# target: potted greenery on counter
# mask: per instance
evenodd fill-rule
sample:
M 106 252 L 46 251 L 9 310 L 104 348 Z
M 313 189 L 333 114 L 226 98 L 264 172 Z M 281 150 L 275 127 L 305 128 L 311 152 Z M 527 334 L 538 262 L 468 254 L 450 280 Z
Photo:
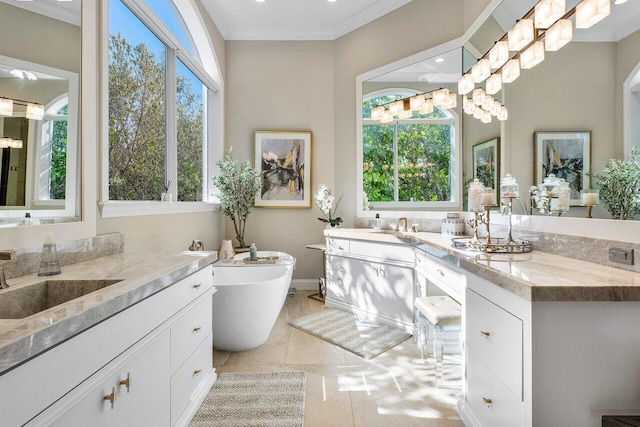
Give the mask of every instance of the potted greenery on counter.
M 232 159 L 232 147 L 226 151 L 225 159 L 216 163 L 220 169 L 220 175 L 213 178 L 214 185 L 218 188 L 222 211 L 224 215 L 230 218 L 233 222 L 237 240 L 240 248 L 244 248 L 248 247 L 244 240 L 244 236 L 246 221 L 254 206 L 255 197 L 260 188 L 260 175 L 247 158 L 240 166 L 237 160 Z
M 601 174 L 593 175 L 595 182 L 595 186 L 600 189 L 600 201 L 607 209 L 611 214 L 613 218 L 622 220 L 631 219 L 636 215 L 640 213 L 640 163 L 638 150 L 634 147 L 631 153 L 631 159 L 626 161 L 614 159 L 611 159 L 603 170 Z

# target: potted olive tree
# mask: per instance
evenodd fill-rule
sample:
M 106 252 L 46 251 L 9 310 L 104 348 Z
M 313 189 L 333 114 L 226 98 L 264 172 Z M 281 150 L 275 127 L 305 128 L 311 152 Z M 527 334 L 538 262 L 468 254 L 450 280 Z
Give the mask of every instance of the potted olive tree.
M 216 163 L 220 169 L 220 174 L 212 179 L 214 184 L 218 189 L 223 214 L 231 219 L 233 223 L 236 236 L 239 244 L 239 248 L 247 248 L 244 237 L 246 221 L 253 208 L 255 197 L 260 188 L 260 175 L 247 158 L 241 165 L 232 156 L 232 148 L 228 148 L 224 159 Z
M 632 151 L 630 160 L 624 161 L 615 159 L 611 159 L 601 173 L 593 176 L 597 187 L 600 189 L 600 199 L 614 219 L 622 219 L 620 220 L 632 219 L 635 215 L 640 214 L 640 163 L 638 150 L 634 148 Z

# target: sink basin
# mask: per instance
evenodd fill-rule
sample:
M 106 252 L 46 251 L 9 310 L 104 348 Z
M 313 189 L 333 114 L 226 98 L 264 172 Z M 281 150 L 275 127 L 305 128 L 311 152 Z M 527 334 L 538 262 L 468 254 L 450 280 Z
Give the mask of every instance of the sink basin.
M 389 241 L 399 241 L 399 242 L 412 244 L 418 241 L 412 236 L 408 236 L 403 233 L 404 232 L 389 230 L 377 230 L 372 232 L 372 233 L 376 234 L 380 234 L 390 236 Z
M 112 285 L 121 281 L 121 279 L 113 279 L 85 280 L 81 279 L 79 280 L 47 280 L 23 287 L 6 289 L 0 292 L 0 319 L 21 319 L 80 297 Z

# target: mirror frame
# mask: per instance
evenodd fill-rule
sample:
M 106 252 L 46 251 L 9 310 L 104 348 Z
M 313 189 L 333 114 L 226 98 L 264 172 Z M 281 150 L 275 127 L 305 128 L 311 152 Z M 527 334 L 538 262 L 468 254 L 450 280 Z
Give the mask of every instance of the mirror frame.
M 97 165 L 97 149 L 100 140 L 99 125 L 99 96 L 100 54 L 101 50 L 100 37 L 100 26 L 90 24 L 100 22 L 99 2 L 81 0 L 82 33 L 81 52 L 81 71 L 80 86 L 81 90 L 80 135 L 78 146 L 79 150 L 78 157 L 81 168 L 78 192 L 81 196 L 77 216 L 81 219 L 77 222 L 49 224 L 27 227 L 13 227 L 0 229 L 0 238 L 3 244 L 0 249 L 15 248 L 42 244 L 45 232 L 53 232 L 59 241 L 66 241 L 82 239 L 89 239 L 97 235 L 97 168 L 85 167 L 91 160 L 93 165 Z
M 78 137 L 80 133 L 79 113 L 79 77 L 76 73 L 18 59 L 0 55 L 0 63 L 22 69 L 35 71 L 67 79 L 69 87 L 68 93 L 67 146 L 66 161 L 67 169 L 65 187 L 64 209 L 50 209 L 35 207 L 30 209 L 20 206 L 13 207 L 5 206 L 0 207 L 0 218 L 24 218 L 27 212 L 32 213 L 32 218 L 44 217 L 49 218 L 55 218 L 74 219 L 78 217 L 77 212 L 78 207 L 76 198 L 78 184 L 78 168 L 82 168 L 78 161 L 79 142 Z M 29 126 L 30 131 L 40 125 L 41 121 L 32 121 Z M 74 166 L 70 172 L 69 164 Z M 39 141 L 32 139 L 37 145 Z M 36 137 L 41 133 L 35 132 Z M 36 186 L 35 182 L 29 185 Z

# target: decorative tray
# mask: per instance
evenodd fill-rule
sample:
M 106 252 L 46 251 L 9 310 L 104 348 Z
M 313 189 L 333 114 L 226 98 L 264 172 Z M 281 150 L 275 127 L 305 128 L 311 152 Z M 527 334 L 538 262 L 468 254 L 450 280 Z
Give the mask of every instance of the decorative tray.
M 254 261 L 250 260 L 248 257 L 243 259 L 244 264 L 275 264 L 276 262 L 279 258 L 278 256 L 269 256 L 267 257 L 259 257 Z
M 524 240 L 515 239 L 510 240 L 505 238 L 491 238 L 489 243 L 483 238 L 476 240 L 466 237 L 464 238 L 452 238 L 452 247 L 456 249 L 468 250 L 477 252 L 496 253 L 524 253 L 531 252 L 532 248 L 531 242 Z

